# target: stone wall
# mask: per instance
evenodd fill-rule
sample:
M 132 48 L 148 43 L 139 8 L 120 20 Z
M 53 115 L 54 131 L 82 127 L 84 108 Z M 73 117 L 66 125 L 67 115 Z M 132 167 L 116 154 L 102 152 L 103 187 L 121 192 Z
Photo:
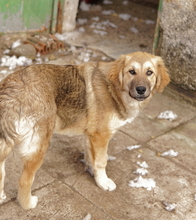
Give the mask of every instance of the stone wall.
M 159 14 L 160 28 L 161 30 L 159 40 L 160 40 L 158 48 L 159 54 L 164 58 L 166 66 L 169 70 L 171 78 L 173 83 L 185 89 L 192 90 L 196 91 L 196 0 L 163 0 L 162 7 Z

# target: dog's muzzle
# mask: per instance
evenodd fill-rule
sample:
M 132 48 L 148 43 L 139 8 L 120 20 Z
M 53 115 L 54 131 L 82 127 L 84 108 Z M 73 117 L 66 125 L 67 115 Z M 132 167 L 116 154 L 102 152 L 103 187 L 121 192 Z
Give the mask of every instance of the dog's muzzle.
M 138 101 L 142 101 L 146 99 L 149 95 L 150 94 L 146 94 L 146 90 L 147 91 L 146 87 L 142 86 L 138 86 L 138 88 L 137 86 L 133 92 L 129 91 L 129 94 L 130 96 Z
M 140 95 L 144 95 L 146 91 L 146 87 L 142 86 L 137 86 L 139 87 L 136 87 L 137 94 Z

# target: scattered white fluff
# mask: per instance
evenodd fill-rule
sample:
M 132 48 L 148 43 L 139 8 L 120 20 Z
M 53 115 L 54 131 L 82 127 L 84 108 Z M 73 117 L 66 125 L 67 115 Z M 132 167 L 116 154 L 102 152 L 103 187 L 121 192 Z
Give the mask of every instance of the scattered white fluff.
M 125 37 L 126 36 L 120 35 L 119 34 L 119 38 L 124 39 Z
M 116 157 L 112 156 L 108 156 L 108 159 L 109 161 L 116 160 Z
M 23 56 L 21 56 L 18 58 L 15 56 L 3 56 L 1 59 L 1 66 L 9 67 L 10 71 L 11 70 L 17 67 L 17 66 L 21 66 L 30 65 L 32 64 L 32 60 Z
M 1 70 L 0 73 L 3 74 L 7 74 L 9 72 L 6 70 Z
M 179 153 L 171 149 L 171 150 L 165 152 L 160 155 L 162 156 L 169 156 L 174 157 L 178 156 Z
M 106 27 L 102 25 L 104 24 L 102 23 L 93 22 L 90 26 L 90 28 L 101 29 L 102 30 L 106 30 Z
M 48 62 L 49 60 L 48 56 L 47 58 L 46 56 L 44 59 L 44 62 Z
M 196 202 L 196 194 L 194 194 L 194 199 Z
M 132 146 L 128 146 L 127 149 L 130 150 L 137 149 L 141 147 L 141 145 L 134 145 Z
M 113 28 L 117 28 L 117 26 L 113 23 L 108 20 L 104 21 L 101 23 L 106 26 L 109 26 Z
M 99 34 L 102 36 L 107 35 L 107 32 L 99 30 L 95 30 L 97 29 L 93 30 L 94 33 Z
M 84 218 L 82 219 L 85 220 L 91 220 L 91 215 L 90 214 L 86 214 L 88 215 Z
M 119 14 L 119 18 L 120 18 L 124 20 L 129 20 L 131 16 L 132 15 L 126 14 Z
M 121 3 L 124 5 L 128 5 L 128 1 L 126 0 Z
M 41 57 L 37 57 L 35 60 L 36 62 L 36 64 L 42 64 L 43 62 L 42 58 Z
M 18 40 L 14 42 L 13 41 L 12 48 L 18 47 L 17 46 L 21 45 L 21 40 L 20 39 Z
M 147 24 L 155 24 L 155 21 L 151 20 L 145 20 L 144 22 Z
M 10 50 L 8 49 L 7 49 L 3 51 L 3 54 L 9 54 Z
M 145 188 L 149 191 L 153 188 L 157 187 L 156 186 L 156 182 L 151 178 L 149 179 L 145 179 L 141 176 L 139 176 L 139 177 L 131 181 L 129 181 L 129 186 L 132 187 L 137 187 L 137 188 L 141 187 Z
M 94 33 L 99 34 L 103 36 L 107 34 L 107 32 L 105 30 L 107 29 L 106 26 L 108 27 L 117 28 L 117 26 L 108 20 L 98 23 L 99 22 L 93 22 L 90 26 L 90 28 L 98 29 L 99 30 L 94 30 Z
M 55 37 L 57 37 L 57 39 L 61 41 L 65 41 L 67 37 L 62 35 L 63 34 L 55 33 Z
M 79 8 L 81 9 L 79 10 L 85 11 L 89 11 L 90 9 L 90 4 L 88 4 L 84 1 L 82 1 Z
M 108 15 L 115 14 L 115 11 L 111 10 L 103 10 L 102 13 L 104 15 Z
M 90 60 L 91 54 L 87 52 L 81 52 L 79 56 L 78 55 L 78 59 L 84 62 L 89 62 Z
M 104 0 L 103 3 L 104 4 L 113 4 L 113 2 L 109 0 Z
M 188 181 L 185 179 L 181 178 L 177 180 L 181 185 L 188 187 L 189 185 Z
M 80 18 L 76 20 L 78 21 L 77 22 L 79 25 L 83 25 L 87 23 L 87 19 L 83 18 L 85 19 Z
M 130 29 L 133 33 L 137 34 L 139 32 L 138 29 L 134 28 L 136 27 L 131 27 Z
M 131 17 L 134 21 L 138 21 L 138 18 L 136 17 Z
M 165 209 L 168 211 L 173 211 L 176 207 L 177 205 L 175 203 L 163 202 L 164 206 L 165 204 Z
M 78 29 L 80 32 L 85 32 L 85 28 L 81 27 Z
M 138 168 L 137 170 L 132 173 L 134 173 L 140 175 L 146 175 L 148 172 L 149 171 L 144 168 Z
M 61 53 L 65 51 L 64 49 L 58 49 L 58 52 Z
M 90 57 L 86 56 L 87 57 L 84 57 L 83 61 L 86 63 L 90 61 Z
M 140 154 L 136 157 L 140 158 L 141 156 L 141 154 Z
M 161 112 L 157 118 L 160 119 L 165 119 L 171 121 L 175 120 L 177 117 L 177 115 L 172 111 L 164 111 L 166 112 Z
M 108 57 L 102 56 L 101 59 L 105 61 L 107 58 Z
M 78 50 L 77 49 L 75 46 L 71 45 L 70 50 L 73 54 L 74 53 Z
M 92 20 L 95 21 L 99 21 L 101 19 L 98 17 L 92 17 Z
M 141 163 L 139 162 L 137 162 L 138 165 L 143 168 L 148 168 L 148 163 L 147 165 L 146 161 L 145 161 Z

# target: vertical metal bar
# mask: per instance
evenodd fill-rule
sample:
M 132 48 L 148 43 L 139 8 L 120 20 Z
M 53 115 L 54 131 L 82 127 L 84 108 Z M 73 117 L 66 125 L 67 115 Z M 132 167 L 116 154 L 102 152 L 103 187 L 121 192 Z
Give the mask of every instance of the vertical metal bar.
M 162 11 L 162 6 L 163 0 L 160 0 L 159 3 L 158 11 L 157 16 L 156 26 L 155 29 L 154 40 L 153 44 L 152 53 L 155 54 L 156 52 L 157 47 L 159 42 L 160 32 L 160 15 Z
M 57 14 L 58 0 L 53 0 L 52 15 L 51 16 L 50 29 L 50 33 L 55 33 L 56 31 L 56 26 L 57 18 Z
M 50 33 L 55 34 L 53 33 L 59 32 L 57 33 L 62 33 L 62 28 L 63 16 L 63 12 L 64 0 L 53 0 L 53 4 L 51 20 Z
M 62 29 L 63 17 L 63 9 L 61 1 L 59 0 L 58 5 L 57 11 L 57 15 L 56 30 L 57 33 L 62 33 Z
M 49 29 L 49 33 L 52 33 L 53 31 L 53 27 L 54 19 L 53 21 L 54 17 L 54 16 L 55 2 L 54 4 L 55 0 L 52 0 L 52 4 L 51 15 L 50 25 Z

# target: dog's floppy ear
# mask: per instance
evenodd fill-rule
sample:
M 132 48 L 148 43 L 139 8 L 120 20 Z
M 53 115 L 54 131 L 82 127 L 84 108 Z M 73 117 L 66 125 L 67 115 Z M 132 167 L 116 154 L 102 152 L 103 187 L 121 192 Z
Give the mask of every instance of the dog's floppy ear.
M 168 84 L 169 84 L 170 80 L 170 79 L 167 68 L 165 66 L 164 62 L 162 58 L 158 56 L 156 56 L 155 59 L 156 64 L 158 73 L 156 84 L 156 90 L 161 93 Z
M 108 77 L 116 86 L 118 85 L 122 86 L 123 80 L 123 71 L 125 64 L 125 56 L 123 55 L 121 55 L 120 58 L 113 62 L 112 66 L 111 67 L 109 72 Z

